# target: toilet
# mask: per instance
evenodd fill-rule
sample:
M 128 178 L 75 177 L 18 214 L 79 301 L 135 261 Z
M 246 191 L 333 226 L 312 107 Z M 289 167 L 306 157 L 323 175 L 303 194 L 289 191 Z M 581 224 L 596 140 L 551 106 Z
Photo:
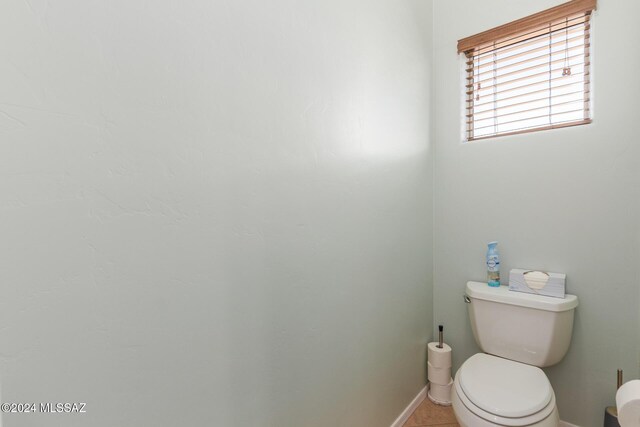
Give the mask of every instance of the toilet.
M 568 295 L 563 299 L 510 291 L 505 286 L 489 287 L 486 283 L 468 282 L 464 296 L 475 340 L 483 352 L 474 355 L 467 359 L 456 373 L 452 393 L 452 406 L 459 424 L 463 427 L 515 426 L 555 427 L 559 426 L 559 416 L 554 392 L 548 379 L 540 368 L 551 366 L 561 361 L 569 347 L 572 332 L 574 312 L 578 304 L 577 296 Z

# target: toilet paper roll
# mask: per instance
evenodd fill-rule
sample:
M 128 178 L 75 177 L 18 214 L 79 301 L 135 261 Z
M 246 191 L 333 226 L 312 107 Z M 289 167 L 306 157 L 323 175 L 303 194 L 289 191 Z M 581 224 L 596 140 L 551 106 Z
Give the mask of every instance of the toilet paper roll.
M 432 365 L 433 367 L 440 368 L 451 368 L 452 350 L 450 346 L 443 342 L 443 348 L 437 348 L 438 342 L 433 342 L 428 344 L 428 360 Z
M 618 414 L 618 421 L 622 427 L 640 426 L 640 380 L 633 380 L 622 385 L 618 390 L 616 396 L 616 402 Z
M 451 367 L 443 368 L 434 367 L 431 362 L 427 362 L 428 372 L 428 380 L 432 383 L 438 384 L 440 385 L 444 385 L 448 384 L 451 380 Z
M 453 383 L 452 379 L 447 385 L 441 385 L 430 383 L 428 395 L 429 399 L 435 403 L 438 404 L 447 406 L 451 404 L 451 392 Z

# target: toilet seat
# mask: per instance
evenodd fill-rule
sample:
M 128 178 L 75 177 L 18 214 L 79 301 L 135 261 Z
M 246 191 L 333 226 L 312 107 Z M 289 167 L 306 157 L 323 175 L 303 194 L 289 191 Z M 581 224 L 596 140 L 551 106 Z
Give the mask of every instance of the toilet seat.
M 522 426 L 534 424 L 548 417 L 556 408 L 555 396 L 548 380 L 543 371 L 536 367 L 486 354 L 481 353 L 473 356 L 464 363 L 457 373 L 454 383 L 454 390 L 466 408 L 477 416 L 492 423 L 507 426 Z

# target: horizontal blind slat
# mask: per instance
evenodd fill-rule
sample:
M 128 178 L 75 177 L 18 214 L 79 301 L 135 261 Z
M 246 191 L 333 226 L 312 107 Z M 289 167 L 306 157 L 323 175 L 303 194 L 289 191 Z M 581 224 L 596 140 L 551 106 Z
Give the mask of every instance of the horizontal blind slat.
M 495 95 L 502 95 L 506 93 L 509 93 L 517 91 L 527 87 L 539 85 L 543 84 L 547 81 L 544 81 L 533 84 L 528 84 L 507 89 L 495 91 Z M 559 81 L 566 78 L 561 76 L 553 79 L 549 80 L 551 83 Z M 582 81 L 577 81 L 569 84 L 582 84 Z M 584 73 L 576 73 L 575 76 L 582 75 Z M 475 102 L 472 99 L 468 99 L 467 102 Z M 473 93 L 473 91 L 465 93 L 468 95 Z M 552 86 L 553 90 L 556 86 Z
M 497 116 L 501 118 L 519 114 L 548 109 L 552 111 L 553 107 L 556 107 L 564 105 L 575 104 L 580 103 L 584 103 L 586 99 L 580 99 L 578 100 L 574 100 L 562 102 L 554 103 L 550 103 L 550 105 L 534 108 L 519 110 L 514 112 L 508 113 L 504 113 Z M 485 120 L 494 118 L 494 116 L 490 116 L 486 118 L 475 119 L 478 121 L 481 120 Z M 492 112 L 496 110 L 489 110 L 486 112 Z M 497 124 L 502 124 L 501 122 Z M 586 101 L 589 101 L 588 98 Z M 553 114 L 552 112 L 549 114 Z
M 571 92 L 565 94 L 561 94 L 550 97 L 542 97 L 527 101 L 505 105 L 496 108 L 488 109 L 482 111 L 469 114 L 466 114 L 466 117 L 474 117 L 478 118 L 478 116 L 487 113 L 495 113 L 499 111 L 514 107 L 519 106 L 530 104 L 547 100 L 551 100 L 550 104 L 553 106 L 556 105 L 561 105 L 558 103 L 553 103 L 553 100 L 556 99 L 573 95 L 584 94 L 584 91 L 577 91 Z M 584 97 L 580 99 L 572 101 L 570 102 L 586 102 Z M 508 114 L 501 114 L 500 117 L 502 117 Z M 518 112 L 530 111 L 528 110 L 523 110 Z
M 498 51 L 501 54 L 505 54 L 514 52 L 518 52 L 539 42 L 539 40 L 531 40 L 530 42 L 519 44 L 508 48 L 504 48 Z M 590 26 L 588 25 L 585 27 L 576 27 L 568 32 L 569 35 L 579 34 L 577 36 L 569 38 L 569 41 L 574 41 L 582 39 L 585 34 L 589 32 Z M 491 62 L 489 59 L 486 63 L 478 62 L 485 58 L 485 57 L 477 58 L 479 57 L 468 58 L 466 62 L 467 66 L 471 67 L 475 64 L 483 65 Z M 553 48 L 554 47 L 565 43 L 565 39 L 552 43 Z M 547 45 L 539 48 L 527 50 L 524 52 L 532 52 L 547 48 Z M 521 55 L 521 52 L 504 57 L 507 59 Z M 491 58 L 491 54 L 487 53 L 486 58 Z M 546 38 L 543 35 L 540 39 Z M 563 31 L 561 34 L 565 34 Z
M 578 58 L 583 58 L 585 57 L 584 53 L 580 54 L 574 55 L 567 58 L 562 58 L 551 61 L 520 68 L 519 69 L 502 74 L 495 77 L 486 78 L 477 81 L 472 78 L 468 78 L 467 80 L 469 83 L 465 87 L 470 87 L 488 82 L 493 81 L 497 78 L 502 78 L 514 75 L 520 73 L 538 68 L 542 68 L 547 67 L 551 64 L 551 65 L 555 65 L 567 61 Z M 522 61 L 516 65 L 525 65 L 528 61 Z M 576 63 L 574 64 L 570 64 L 575 66 L 584 64 L 582 63 Z M 497 84 L 503 84 L 508 82 L 501 82 Z M 484 90 L 488 87 L 483 87 Z
M 502 90 L 499 90 L 495 92 L 496 95 L 501 94 L 508 93 L 525 88 L 525 87 L 532 86 L 531 84 L 527 84 L 515 87 Z M 565 79 L 565 77 L 561 76 L 553 78 L 552 79 L 547 81 L 553 82 Z M 587 74 L 589 73 L 583 73 L 582 72 L 578 73 L 572 74 L 572 76 L 579 76 L 585 74 L 589 75 Z M 474 91 L 467 91 L 466 94 L 469 95 L 474 93 Z M 544 82 L 547 80 L 545 80 L 534 84 L 539 84 Z M 574 82 L 576 83 L 571 83 L 573 84 L 580 83 L 582 82 Z M 470 102 L 474 100 L 468 100 Z
M 562 122 L 558 122 L 552 125 L 544 126 L 534 126 L 522 128 L 518 130 L 514 131 L 502 132 L 496 134 L 484 136 L 474 137 L 469 138 L 468 141 L 476 141 L 495 137 L 496 136 L 507 136 L 540 131 L 555 129 L 559 129 L 567 127 L 583 125 L 592 123 L 592 119 L 584 119 L 582 120 L 571 120 Z
M 474 128 L 475 130 L 479 130 L 494 127 L 521 122 L 534 119 L 546 118 L 550 116 L 548 113 L 544 115 L 540 115 L 536 116 L 528 117 L 524 119 L 520 119 L 516 120 L 503 122 L 491 125 L 480 127 Z M 578 109 L 551 114 L 554 115 L 573 113 L 582 112 L 583 108 Z
M 491 101 L 479 104 L 475 104 L 471 106 L 466 106 L 465 109 L 470 110 L 470 109 L 479 108 L 484 106 L 493 104 L 496 102 L 501 102 L 521 98 L 526 96 L 545 92 L 549 92 L 549 88 L 541 89 L 513 96 L 498 99 L 495 101 Z M 578 82 L 570 83 L 563 85 L 558 85 L 551 88 L 554 90 L 565 88 L 572 86 L 580 85 L 582 88 L 583 82 L 579 81 Z M 582 90 L 572 93 L 582 93 L 584 89 L 580 89 Z M 467 102 L 471 102 L 468 99 Z M 541 99 L 546 99 L 545 97 Z
M 499 71 L 518 66 L 524 63 L 540 60 L 549 57 L 549 52 L 547 46 L 536 49 L 533 51 L 528 51 L 506 58 L 501 58 L 497 60 L 499 64 L 504 64 L 495 67 L 495 71 Z M 494 71 L 493 67 L 489 66 L 493 63 L 479 64 L 475 68 L 465 69 L 468 73 L 474 70 L 485 68 L 491 68 L 489 70 L 478 73 L 474 73 L 474 78 L 479 78 Z M 575 55 L 575 51 L 585 50 L 585 44 L 578 44 L 566 49 L 556 50 L 551 52 L 551 55 L 561 55 L 568 51 Z M 534 57 L 526 57 L 528 54 L 543 52 L 546 52 L 542 54 Z M 524 58 L 525 59 L 515 62 L 508 62 L 511 60 L 517 58 Z M 580 35 L 579 39 L 583 39 L 585 37 Z M 560 44 L 565 45 L 564 41 Z
M 556 67 L 549 70 L 539 72 L 525 76 L 514 78 L 486 86 L 483 86 L 479 89 L 473 89 L 478 83 L 470 83 L 464 86 L 472 91 L 472 93 L 476 92 L 485 91 L 493 88 L 497 86 L 503 86 L 508 85 L 512 83 L 520 82 L 542 76 L 555 73 L 564 69 L 564 67 Z M 572 64 L 571 67 L 576 67 L 585 65 L 585 63 L 580 63 L 576 64 Z

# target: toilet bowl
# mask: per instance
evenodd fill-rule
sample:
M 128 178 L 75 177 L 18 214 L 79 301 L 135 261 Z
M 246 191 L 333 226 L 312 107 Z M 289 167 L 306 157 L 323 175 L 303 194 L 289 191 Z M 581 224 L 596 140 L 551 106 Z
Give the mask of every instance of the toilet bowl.
M 480 353 L 468 359 L 457 372 L 452 393 L 453 408 L 459 423 L 463 427 L 518 426 L 558 427 L 559 417 L 554 394 L 550 384 L 543 371 L 536 367 L 486 354 Z
M 519 426 L 559 427 L 559 416 L 554 393 L 548 379 L 540 367 L 552 366 L 562 360 L 569 347 L 572 331 L 574 312 L 578 304 L 577 297 L 573 295 L 557 298 L 514 292 L 503 286 L 490 288 L 486 283 L 468 282 L 464 296 L 474 337 L 483 353 L 476 354 L 465 361 L 456 374 L 452 392 L 453 411 L 462 427 Z

